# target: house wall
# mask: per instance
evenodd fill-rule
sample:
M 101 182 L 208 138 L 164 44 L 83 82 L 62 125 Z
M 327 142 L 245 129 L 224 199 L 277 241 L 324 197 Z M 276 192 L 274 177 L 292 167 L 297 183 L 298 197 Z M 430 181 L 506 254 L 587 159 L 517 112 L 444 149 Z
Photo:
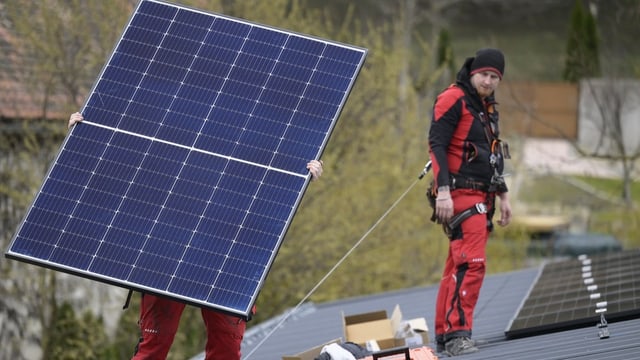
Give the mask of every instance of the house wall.
M 581 146 L 590 153 L 597 153 L 601 155 L 620 155 L 620 146 L 622 146 L 626 155 L 640 154 L 640 97 L 640 80 L 632 79 L 621 79 L 600 78 L 596 79 L 585 79 L 580 82 L 579 127 L 578 139 Z
M 578 110 L 579 94 L 577 85 L 568 83 L 534 82 L 513 82 L 505 81 L 497 92 L 496 98 L 499 104 L 502 132 L 511 136 L 518 135 L 525 137 L 550 138 L 566 138 L 572 140 L 577 139 L 578 129 Z

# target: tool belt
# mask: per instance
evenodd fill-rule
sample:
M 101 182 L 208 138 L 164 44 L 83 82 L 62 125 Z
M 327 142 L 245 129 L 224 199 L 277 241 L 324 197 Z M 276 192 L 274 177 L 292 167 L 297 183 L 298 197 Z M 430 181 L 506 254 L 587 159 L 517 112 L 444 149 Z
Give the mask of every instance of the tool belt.
M 491 232 L 493 228 L 492 219 L 495 208 L 493 205 L 490 212 L 486 202 L 479 202 L 455 215 L 446 223 L 441 224 L 446 235 L 452 238 L 453 234 L 464 221 L 470 217 L 477 214 L 487 214 L 487 226 Z M 458 189 L 472 189 L 487 192 L 487 198 L 494 198 L 488 193 L 496 191 L 494 186 L 474 181 L 473 180 L 451 175 L 451 190 Z M 435 206 L 437 194 L 433 180 L 429 186 L 426 193 L 429 203 L 433 211 L 430 220 L 436 223 Z
M 471 189 L 480 191 L 487 192 L 495 191 L 491 185 L 468 178 L 457 175 L 450 175 L 450 181 L 449 185 L 451 190 L 460 189 Z M 429 201 L 430 206 L 435 209 L 435 204 L 437 193 L 434 181 L 431 181 L 427 190 L 426 195 Z M 432 220 L 436 219 L 432 216 Z
M 451 190 L 458 189 L 471 189 L 480 191 L 485 192 L 489 192 L 493 190 L 490 184 L 485 183 L 468 178 L 457 175 L 451 174 L 450 177 L 450 186 Z

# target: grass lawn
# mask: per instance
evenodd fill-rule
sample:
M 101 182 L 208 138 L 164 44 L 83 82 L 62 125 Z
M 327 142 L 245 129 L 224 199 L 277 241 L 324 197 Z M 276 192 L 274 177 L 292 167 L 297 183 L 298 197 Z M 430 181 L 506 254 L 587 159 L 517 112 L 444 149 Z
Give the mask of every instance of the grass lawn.
M 571 177 L 543 176 L 528 180 L 518 196 L 518 202 L 525 204 L 527 209 L 536 209 L 536 211 L 565 215 L 573 217 L 581 216 L 585 226 L 585 231 L 612 234 L 622 241 L 625 248 L 635 248 L 640 247 L 640 181 L 634 181 L 632 185 L 632 195 L 634 203 L 632 207 L 626 206 L 621 202 L 622 190 L 622 181 L 615 179 L 607 179 L 583 177 Z

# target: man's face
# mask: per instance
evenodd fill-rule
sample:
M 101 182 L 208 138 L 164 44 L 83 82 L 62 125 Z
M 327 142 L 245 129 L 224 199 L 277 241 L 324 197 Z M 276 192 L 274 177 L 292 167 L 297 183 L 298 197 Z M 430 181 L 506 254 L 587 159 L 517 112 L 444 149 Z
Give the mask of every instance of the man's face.
M 482 99 L 492 94 L 497 88 L 500 82 L 500 77 L 496 72 L 492 71 L 483 71 L 473 74 L 471 78 L 471 83 L 478 93 Z

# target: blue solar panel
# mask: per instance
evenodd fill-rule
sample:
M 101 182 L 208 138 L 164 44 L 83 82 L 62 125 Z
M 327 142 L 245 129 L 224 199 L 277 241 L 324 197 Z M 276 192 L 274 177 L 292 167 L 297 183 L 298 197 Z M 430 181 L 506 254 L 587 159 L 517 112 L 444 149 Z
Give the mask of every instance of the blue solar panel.
M 364 49 L 157 1 L 142 0 L 137 7 L 82 109 L 86 121 L 72 128 L 6 253 L 7 257 L 138 290 L 169 296 L 183 301 L 248 317 L 251 309 L 310 179 L 305 163 L 320 157 L 366 56 Z

